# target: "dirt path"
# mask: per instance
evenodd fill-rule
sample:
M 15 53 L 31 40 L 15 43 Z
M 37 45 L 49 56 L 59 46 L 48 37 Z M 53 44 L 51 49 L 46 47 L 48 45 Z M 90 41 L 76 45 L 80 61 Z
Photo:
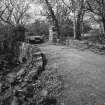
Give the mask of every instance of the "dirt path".
M 87 51 L 81 51 L 77 49 L 69 48 L 63 46 L 49 45 L 41 45 L 41 47 L 42 51 L 46 54 L 48 61 L 48 66 L 55 69 L 56 68 L 60 74 L 64 75 L 64 97 L 65 105 L 104 105 L 105 103 L 105 56 L 94 54 L 93 52 Z

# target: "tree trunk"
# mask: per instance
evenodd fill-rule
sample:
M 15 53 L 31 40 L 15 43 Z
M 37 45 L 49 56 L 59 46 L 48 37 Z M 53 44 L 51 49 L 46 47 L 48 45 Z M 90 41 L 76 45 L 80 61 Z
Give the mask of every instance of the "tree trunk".
M 60 36 L 60 33 L 59 28 L 58 21 L 55 17 L 54 24 L 55 28 L 56 28 L 57 37 L 59 40 Z
M 76 34 L 75 39 L 77 40 L 81 40 L 81 36 L 82 28 L 83 17 L 85 12 L 83 9 L 84 9 L 84 0 L 81 0 L 79 3 L 79 9 L 77 13 L 77 17 L 76 26 Z
M 102 23 L 103 21 L 103 25 L 104 35 L 105 33 L 105 18 L 103 18 Z
M 75 39 L 80 40 L 81 38 L 81 23 L 80 16 L 80 12 L 77 17 L 77 21 L 76 30 L 76 35 Z
M 74 12 L 74 18 L 73 23 L 73 27 L 74 39 L 76 39 L 76 21 L 75 10 Z

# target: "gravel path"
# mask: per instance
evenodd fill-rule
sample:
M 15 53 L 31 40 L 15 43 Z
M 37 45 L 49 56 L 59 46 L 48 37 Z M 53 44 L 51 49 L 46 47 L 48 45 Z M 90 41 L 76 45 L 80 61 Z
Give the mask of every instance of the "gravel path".
M 93 52 L 89 51 L 81 51 L 77 49 L 72 48 L 68 48 L 63 46 L 50 45 L 47 44 L 39 46 L 46 55 L 48 60 L 48 66 L 55 69 L 56 68 L 60 74 L 64 76 L 64 100 L 66 105 L 104 105 L 105 103 L 105 56 L 94 54 Z

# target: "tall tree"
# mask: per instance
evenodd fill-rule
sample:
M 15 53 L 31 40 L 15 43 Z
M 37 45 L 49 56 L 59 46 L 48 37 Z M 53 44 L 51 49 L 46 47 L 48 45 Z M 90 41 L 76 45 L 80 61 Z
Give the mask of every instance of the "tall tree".
M 57 0 L 43 0 L 38 0 L 38 3 L 40 1 L 40 4 L 42 4 L 43 10 L 41 11 L 41 15 L 44 15 L 46 18 L 49 24 L 49 28 L 52 27 L 51 30 L 52 30 L 50 35 L 54 38 L 51 38 L 53 42 L 54 40 L 57 41 L 57 40 L 55 39 L 60 38 L 59 24 L 58 19 L 56 16 L 56 10 Z
M 81 37 L 82 27 L 84 12 L 85 14 L 85 6 L 84 8 L 85 4 L 84 0 L 78 0 L 78 4 L 77 17 L 77 21 L 76 26 L 77 24 L 76 29 L 76 34 L 75 39 L 79 39 L 80 41 Z
M 50 2 L 47 0 L 45 0 L 46 6 L 47 6 L 50 17 L 48 17 L 51 21 L 55 28 L 55 30 L 57 34 L 57 38 L 59 38 L 60 33 L 59 32 L 59 28 L 58 21 L 54 12 L 53 7 L 52 7 Z
M 81 38 L 81 30 L 83 19 L 83 18 L 85 11 L 85 0 L 67 0 L 69 1 L 65 0 L 62 0 L 62 2 L 66 5 L 69 10 L 72 15 L 73 13 L 73 23 L 74 35 L 74 39 L 80 40 Z

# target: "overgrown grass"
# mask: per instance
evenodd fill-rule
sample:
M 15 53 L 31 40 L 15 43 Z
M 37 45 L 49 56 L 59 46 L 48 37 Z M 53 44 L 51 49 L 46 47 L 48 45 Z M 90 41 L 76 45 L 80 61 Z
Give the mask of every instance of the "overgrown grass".
M 63 89 L 63 85 L 62 82 L 63 84 L 62 77 L 56 72 L 58 71 L 53 69 L 51 70 L 48 69 L 46 70 L 39 76 L 37 80 L 33 82 L 31 81 L 27 83 L 28 82 L 19 82 L 22 84 L 16 84 L 15 86 L 11 87 L 11 83 L 10 85 L 7 81 L 4 80 L 4 84 L 5 84 L 4 88 L 8 88 L 3 90 L 5 91 L 3 92 L 1 92 L 2 89 L 3 89 L 3 85 L 1 84 L 2 86 L 0 86 L 0 93 L 2 93 L 3 96 L 0 96 L 0 100 L 1 104 L 0 105 L 8 105 L 6 104 L 11 105 L 60 105 L 61 100 L 62 96 Z M 11 74 L 12 76 L 12 71 Z M 6 76 L 5 79 L 7 78 Z M 2 82 L 3 84 L 3 81 Z

